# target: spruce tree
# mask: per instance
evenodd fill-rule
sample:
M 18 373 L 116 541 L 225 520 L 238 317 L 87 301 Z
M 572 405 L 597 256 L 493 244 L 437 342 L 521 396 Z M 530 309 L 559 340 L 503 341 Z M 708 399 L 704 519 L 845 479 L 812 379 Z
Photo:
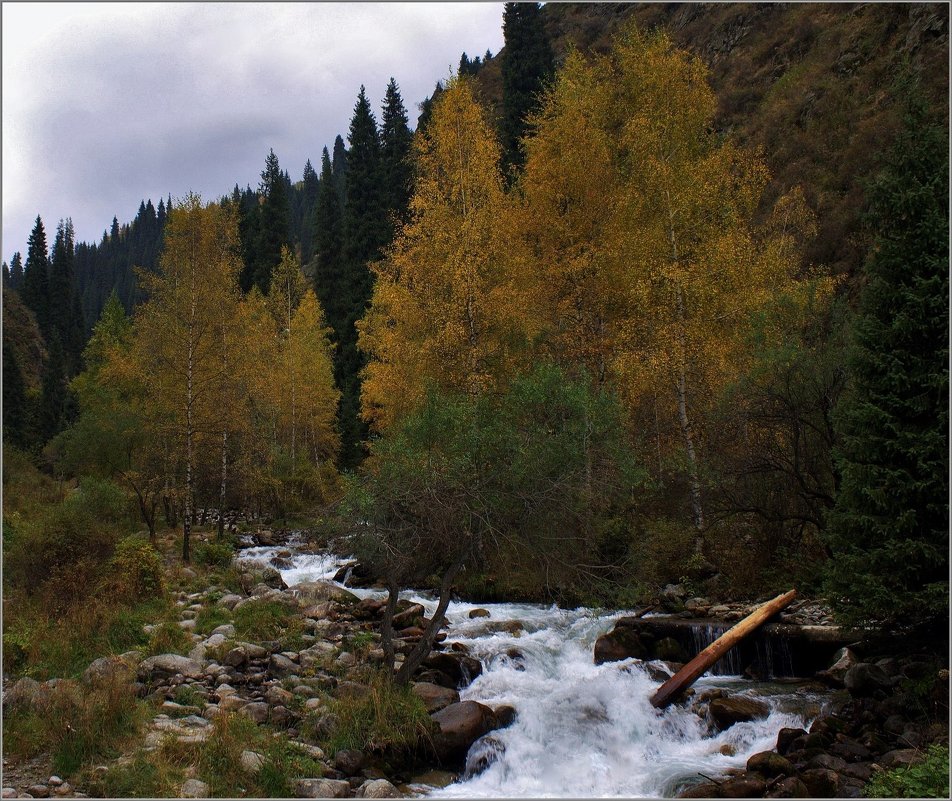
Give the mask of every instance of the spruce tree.
M 390 216 L 401 222 L 406 220 L 411 193 L 412 169 L 410 158 L 412 135 L 408 125 L 408 115 L 395 80 L 391 78 L 387 88 L 381 123 L 381 167 L 385 204 Z M 392 239 L 393 233 L 391 229 L 388 239 Z
M 432 116 L 433 106 L 444 90 L 442 81 L 438 81 L 432 94 L 423 100 L 419 105 L 420 114 L 417 121 L 416 132 L 419 136 L 425 133 Z
M 333 332 L 334 341 L 339 342 L 345 324 L 347 309 L 343 303 L 344 295 L 341 267 L 341 203 L 337 186 L 334 178 L 330 158 L 326 146 L 322 153 L 322 166 L 315 217 L 317 267 L 315 273 L 315 291 L 325 312 L 327 321 Z
M 2 434 L 4 443 L 20 448 L 28 447 L 28 438 L 29 418 L 24 379 L 14 350 L 4 337 L 2 348 L 2 392 L 3 414 Z
M 51 260 L 49 282 L 49 303 L 53 330 L 57 332 L 63 346 L 66 375 L 71 376 L 78 372 L 83 344 L 83 333 L 84 327 L 81 313 L 76 304 L 76 292 L 74 272 L 74 230 L 71 218 L 59 223 L 53 245 Z M 145 210 L 144 203 L 141 207 L 143 214 Z M 75 319 L 78 312 L 79 320 Z
M 42 373 L 41 394 L 36 423 L 36 442 L 42 446 L 60 431 L 65 420 L 67 408 L 67 388 L 62 345 L 58 333 L 54 331 L 48 341 L 48 357 Z
M 290 204 L 288 188 L 289 178 L 281 172 L 277 158 L 272 148 L 267 158 L 265 168 L 261 175 L 262 180 L 259 191 L 263 198 L 260 208 L 253 271 L 253 282 L 266 295 L 269 289 L 271 273 L 281 259 L 281 248 L 291 244 L 290 227 Z
M 845 618 L 888 625 L 931 624 L 944 631 L 948 624 L 948 305 L 948 141 L 941 126 L 929 123 L 923 103 L 912 94 L 904 127 L 885 169 L 871 186 L 869 202 L 874 244 L 865 266 L 866 278 L 854 323 L 850 362 L 851 387 L 837 409 L 839 445 L 835 454 L 841 475 L 840 491 L 828 525 L 831 552 L 827 588 Z
M 306 264 L 311 261 L 315 248 L 315 214 L 320 186 L 319 178 L 308 158 L 304 167 L 299 204 L 299 225 L 302 263 Z
M 14 289 L 18 290 L 22 287 L 23 273 L 22 258 L 20 252 L 16 251 L 12 256 L 10 264 L 10 287 Z
M 336 135 L 332 151 L 332 169 L 338 192 L 341 198 L 342 206 L 343 204 L 343 199 L 346 189 L 347 159 L 347 152 L 342 136 Z
M 2 266 L 2 281 L 4 286 L 8 287 L 10 280 L 10 270 L 8 265 L 6 261 L 3 261 Z
M 539 97 L 554 72 L 553 56 L 543 27 L 542 12 L 538 3 L 506 3 L 503 16 L 504 49 L 501 67 L 503 91 L 503 103 L 500 136 L 503 151 L 502 160 L 504 172 L 511 178 L 513 170 L 521 169 L 524 159 L 520 144 L 527 131 L 527 116 L 539 107 Z
M 45 335 L 49 332 L 51 319 L 49 301 L 49 267 L 46 236 L 41 218 L 38 215 L 28 241 L 28 251 L 24 272 L 21 292 L 24 303 L 34 312 L 41 331 Z

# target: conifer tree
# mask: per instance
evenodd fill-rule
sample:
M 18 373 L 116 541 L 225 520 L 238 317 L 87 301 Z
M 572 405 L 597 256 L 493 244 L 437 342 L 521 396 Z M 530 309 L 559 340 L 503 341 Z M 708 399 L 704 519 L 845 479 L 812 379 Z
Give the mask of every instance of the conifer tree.
M 10 287 L 14 289 L 18 290 L 22 287 L 23 273 L 22 258 L 20 252 L 16 251 L 12 256 L 10 264 Z
M 48 341 L 48 357 L 42 376 L 41 394 L 36 423 L 36 441 L 41 445 L 47 442 L 60 431 L 65 420 L 67 404 L 67 392 L 63 350 L 58 333 L 53 331 Z
M 320 189 L 320 182 L 318 176 L 308 158 L 305 164 L 300 195 L 300 205 L 298 225 L 300 233 L 301 254 L 302 262 L 306 264 L 311 261 L 315 248 L 315 212 Z
M 49 269 L 46 233 L 41 219 L 38 215 L 28 241 L 28 250 L 21 291 L 24 303 L 34 312 L 41 331 L 45 335 L 49 332 L 51 319 L 49 304 Z
M 527 117 L 538 109 L 540 96 L 554 70 L 553 56 L 543 27 L 542 12 L 538 3 L 510 3 L 505 4 L 503 17 L 504 49 L 501 68 L 503 89 L 503 103 L 500 136 L 503 152 L 504 175 L 520 169 L 524 158 L 521 148 L 521 140 L 527 134 Z
M 9 267 L 6 261 L 3 261 L 2 266 L 2 280 L 4 286 L 9 286 L 10 276 L 10 272 Z
M 338 341 L 345 324 L 346 308 L 343 303 L 343 292 L 341 265 L 341 202 L 337 184 L 333 174 L 331 161 L 326 146 L 322 153 L 322 164 L 315 218 L 317 266 L 315 272 L 315 292 L 326 312 L 327 320 L 334 333 L 334 340 Z
M 410 157 L 412 134 L 409 128 L 407 112 L 395 80 L 391 78 L 387 88 L 381 123 L 381 145 L 382 179 L 385 195 L 385 203 L 389 213 L 400 223 L 406 220 L 411 190 L 412 172 Z
M 929 121 L 924 103 L 912 91 L 904 127 L 888 163 L 870 190 L 870 220 L 876 239 L 865 269 L 867 278 L 853 327 L 852 352 L 848 363 L 853 384 L 837 408 L 840 443 L 836 455 L 841 475 L 840 491 L 827 525 L 832 552 L 827 589 L 847 619 L 894 624 L 926 623 L 944 632 L 948 624 L 948 553 L 949 541 L 948 474 L 948 321 L 949 265 L 948 242 L 948 140 L 943 128 Z
M 77 310 L 74 269 L 74 231 L 71 218 L 59 223 L 54 241 L 51 259 L 49 283 L 49 303 L 53 329 L 57 332 L 63 347 L 66 374 L 71 376 L 78 372 L 83 344 L 83 335 L 84 327 L 81 310 Z M 80 319 L 75 319 L 78 312 Z
M 417 136 L 425 133 L 431 119 L 433 110 L 434 103 L 438 100 L 444 89 L 442 81 L 438 81 L 432 94 L 423 100 L 419 105 L 420 113 L 418 117 L 416 129 Z
M 28 444 L 29 417 L 24 380 L 16 354 L 5 337 L 2 346 L 2 389 L 3 417 L 2 434 L 4 442 L 19 448 L 25 448 Z
M 335 139 L 332 151 L 332 169 L 338 192 L 341 199 L 342 207 L 346 188 L 346 178 L 348 163 L 346 147 L 342 137 L 338 134 Z
M 267 158 L 259 191 L 263 198 L 260 208 L 253 273 L 253 282 L 266 295 L 270 284 L 271 272 L 281 259 L 281 247 L 291 245 L 290 222 L 289 178 L 281 172 L 277 158 L 272 148 Z

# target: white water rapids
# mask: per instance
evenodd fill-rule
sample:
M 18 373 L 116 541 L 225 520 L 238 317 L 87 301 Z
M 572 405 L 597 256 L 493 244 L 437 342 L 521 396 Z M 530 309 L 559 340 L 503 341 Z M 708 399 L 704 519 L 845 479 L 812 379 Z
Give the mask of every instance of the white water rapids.
M 744 765 L 752 754 L 773 748 L 779 728 L 808 726 L 805 708 L 816 712 L 824 697 L 797 691 L 795 685 L 760 684 L 735 677 L 703 677 L 694 685 L 699 691 L 713 687 L 731 688 L 732 694 L 756 696 L 770 705 L 770 716 L 764 720 L 736 724 L 720 734 L 709 735 L 704 721 L 688 709 L 674 705 L 663 711 L 652 708 L 648 699 L 658 685 L 635 660 L 597 665 L 593 664 L 593 642 L 627 612 L 584 609 L 569 610 L 530 604 L 481 604 L 451 601 L 447 613 L 447 642 L 462 642 L 483 665 L 483 674 L 459 693 L 462 700 L 475 700 L 493 707 L 506 704 L 516 708 L 517 716 L 509 727 L 491 733 L 497 757 L 484 772 L 441 789 L 416 784 L 415 788 L 433 797 L 665 797 L 675 795 L 681 787 Z M 306 580 L 330 580 L 347 560 L 328 554 L 293 554 L 290 568 L 279 571 L 289 587 Z M 267 564 L 282 548 L 247 548 L 240 558 Z M 433 612 L 437 602 L 426 594 L 409 591 L 401 595 Z M 521 633 L 498 631 L 500 622 L 519 621 Z M 383 591 L 347 588 L 360 597 L 384 597 Z M 469 612 L 478 607 L 488 610 L 491 617 L 470 619 Z

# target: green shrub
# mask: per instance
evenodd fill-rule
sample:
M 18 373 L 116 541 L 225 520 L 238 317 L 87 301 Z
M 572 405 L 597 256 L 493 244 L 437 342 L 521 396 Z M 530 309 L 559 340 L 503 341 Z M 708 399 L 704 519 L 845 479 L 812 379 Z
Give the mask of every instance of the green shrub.
M 144 649 L 145 656 L 149 656 L 169 653 L 185 655 L 195 646 L 190 637 L 178 624 L 170 622 L 163 622 L 153 630 Z
M 177 687 L 174 694 L 174 699 L 176 703 L 187 706 L 195 706 L 202 707 L 204 704 L 204 700 L 201 694 L 197 691 L 193 685 L 183 684 Z
M 195 564 L 206 567 L 216 567 L 227 568 L 231 563 L 234 557 L 234 547 L 226 542 L 200 542 L 194 547 L 192 557 Z
M 111 564 L 113 572 L 112 580 L 119 598 L 136 599 L 154 597 L 161 593 L 163 585 L 163 567 L 161 558 L 153 546 L 145 540 L 135 537 L 128 537 L 117 544 Z
M 949 798 L 949 750 L 947 746 L 931 745 L 928 750 L 923 761 L 917 764 L 881 772 L 873 777 L 866 786 L 864 792 L 867 798 Z
M 255 600 L 241 606 L 234 612 L 234 623 L 237 636 L 241 639 L 256 641 L 269 640 L 280 640 L 290 646 L 302 643 L 300 638 L 303 633 L 303 622 L 295 610 L 282 603 L 275 601 Z
M 347 694 L 334 699 L 329 704 L 329 710 L 336 718 L 336 724 L 325 741 L 326 749 L 333 753 L 341 750 L 392 752 L 410 752 L 430 736 L 432 722 L 421 699 L 405 686 L 398 686 L 386 676 L 379 674 L 372 678 L 367 690 L 358 694 Z
M 94 476 L 86 476 L 80 479 L 79 488 L 64 501 L 64 505 L 85 513 L 101 523 L 111 525 L 121 530 L 130 531 L 137 521 L 134 507 L 125 491 L 112 481 Z
M 183 771 L 162 760 L 139 751 L 131 761 L 113 764 L 105 772 L 84 771 L 80 780 L 81 785 L 92 797 L 111 798 L 167 798 L 176 796 L 184 778 Z
M 205 607 L 200 611 L 196 617 L 196 632 L 200 634 L 208 634 L 217 627 L 231 622 L 231 616 L 228 610 L 218 605 Z

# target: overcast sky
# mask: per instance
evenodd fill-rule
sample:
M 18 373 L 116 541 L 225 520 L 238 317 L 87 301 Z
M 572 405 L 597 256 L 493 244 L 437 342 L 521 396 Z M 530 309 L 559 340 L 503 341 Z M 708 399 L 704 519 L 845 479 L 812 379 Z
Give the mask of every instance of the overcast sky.
M 462 51 L 474 56 L 502 48 L 502 3 L 217 3 L 2 3 L 3 260 L 9 261 L 14 250 L 23 252 L 36 215 L 42 216 L 50 245 L 58 219 L 72 216 L 78 240 L 97 241 L 116 215 L 121 223 L 131 221 L 142 198 L 180 197 L 191 189 L 212 200 L 239 184 L 257 186 L 269 147 L 296 182 L 308 157 L 319 173 L 321 149 L 339 133 L 345 137 L 359 87 L 364 83 L 378 119 L 387 81 L 396 78 L 414 126 L 419 102 L 457 65 Z

